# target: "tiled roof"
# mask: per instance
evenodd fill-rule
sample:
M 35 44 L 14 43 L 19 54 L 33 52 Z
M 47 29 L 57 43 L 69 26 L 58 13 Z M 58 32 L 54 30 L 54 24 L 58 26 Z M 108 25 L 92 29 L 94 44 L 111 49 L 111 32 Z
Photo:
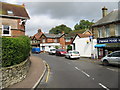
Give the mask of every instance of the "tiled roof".
M 76 34 L 81 38 L 92 36 L 92 34 Z
M 16 5 L 2 2 L 0 2 L 0 7 L 1 5 L 0 10 L 0 16 L 6 16 L 17 17 L 22 18 L 20 17 L 28 19 L 30 18 L 24 6 L 22 5 Z M 8 12 L 8 11 L 13 12 L 13 15 L 9 15 Z
M 38 41 L 43 33 L 39 32 L 41 33 L 37 33 L 32 37 L 34 38 L 35 37 Z
M 102 18 L 93 25 L 93 28 L 95 26 L 107 24 L 118 21 L 120 21 L 120 15 L 119 17 L 120 13 L 120 10 L 115 10 L 109 13 L 109 14 Z
M 43 34 L 48 38 L 59 38 L 64 34 L 56 34 L 58 35 L 52 34 Z

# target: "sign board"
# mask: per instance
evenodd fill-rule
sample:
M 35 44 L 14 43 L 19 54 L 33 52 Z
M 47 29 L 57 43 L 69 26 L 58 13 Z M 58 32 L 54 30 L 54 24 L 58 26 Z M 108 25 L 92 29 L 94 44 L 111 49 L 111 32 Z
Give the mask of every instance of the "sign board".
M 97 43 L 120 43 L 120 38 L 99 38 L 98 40 L 97 38 Z

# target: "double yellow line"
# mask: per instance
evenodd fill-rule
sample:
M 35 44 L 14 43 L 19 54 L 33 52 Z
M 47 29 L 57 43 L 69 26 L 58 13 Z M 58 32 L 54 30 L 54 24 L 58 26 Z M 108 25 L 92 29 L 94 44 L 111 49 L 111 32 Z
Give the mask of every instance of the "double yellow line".
M 49 78 L 50 72 L 50 66 L 47 64 L 46 64 L 48 71 L 45 82 L 47 83 Z

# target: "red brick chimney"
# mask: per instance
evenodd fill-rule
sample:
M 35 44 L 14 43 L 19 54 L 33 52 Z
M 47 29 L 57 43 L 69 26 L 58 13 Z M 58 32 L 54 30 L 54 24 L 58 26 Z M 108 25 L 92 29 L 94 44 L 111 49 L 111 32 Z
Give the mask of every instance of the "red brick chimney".
M 25 4 L 23 2 L 22 6 L 25 7 Z

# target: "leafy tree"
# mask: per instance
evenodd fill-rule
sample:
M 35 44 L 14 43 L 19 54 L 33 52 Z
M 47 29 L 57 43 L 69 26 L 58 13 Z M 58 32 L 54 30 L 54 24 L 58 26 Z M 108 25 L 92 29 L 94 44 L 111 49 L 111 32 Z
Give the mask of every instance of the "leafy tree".
M 90 29 L 91 27 L 94 23 L 87 20 L 80 20 L 80 22 L 75 25 L 74 28 L 75 30 L 86 29 Z
M 57 34 L 62 33 L 63 30 L 65 34 L 67 34 L 72 31 L 72 29 L 63 24 L 58 26 L 57 26 L 53 28 L 50 30 L 49 31 L 50 34 Z

